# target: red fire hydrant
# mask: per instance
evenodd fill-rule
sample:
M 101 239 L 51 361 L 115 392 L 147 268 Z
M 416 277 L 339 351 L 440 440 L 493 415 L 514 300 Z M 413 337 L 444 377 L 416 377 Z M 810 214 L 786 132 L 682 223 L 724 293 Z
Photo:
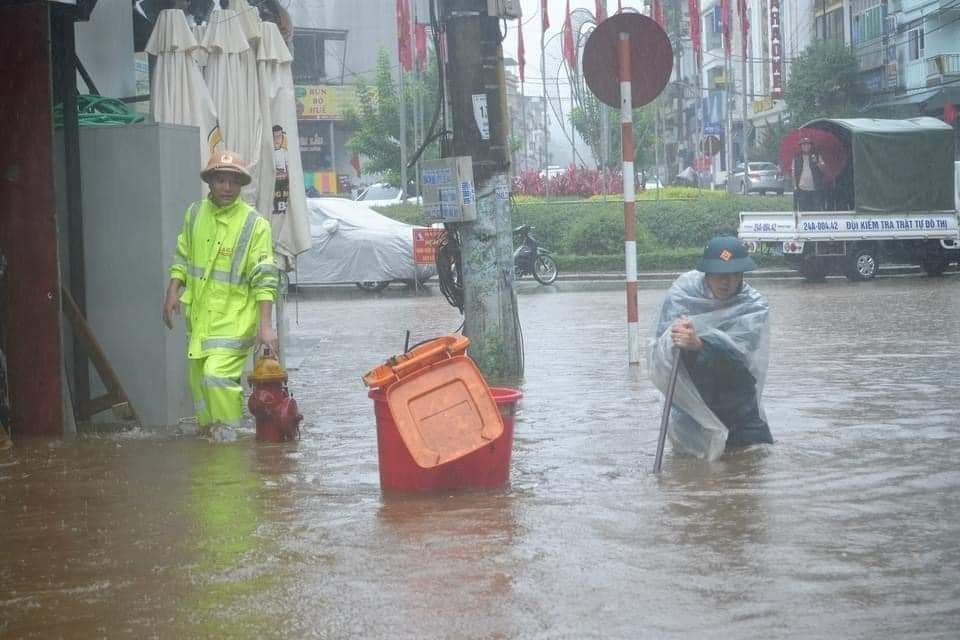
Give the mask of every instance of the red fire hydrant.
M 248 403 L 248 408 L 256 420 L 256 440 L 264 442 L 278 442 L 294 439 L 299 433 L 299 422 L 304 418 L 298 411 L 297 402 L 290 396 L 287 385 L 288 376 L 286 371 L 274 357 L 266 354 L 257 359 L 254 369 L 248 378 L 252 391 Z

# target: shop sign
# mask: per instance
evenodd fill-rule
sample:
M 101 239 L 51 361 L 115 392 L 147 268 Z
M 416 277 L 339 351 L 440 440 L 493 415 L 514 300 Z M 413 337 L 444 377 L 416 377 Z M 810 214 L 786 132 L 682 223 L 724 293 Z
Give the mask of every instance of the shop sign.
M 772 83 L 771 94 L 773 98 L 783 98 L 783 54 L 781 32 L 781 17 L 780 0 L 770 0 L 770 28 L 771 50 L 771 65 Z
M 295 97 L 298 120 L 343 120 L 347 110 L 357 108 L 358 102 L 355 87 L 351 85 L 347 86 L 319 85 L 296 85 L 295 90 Z

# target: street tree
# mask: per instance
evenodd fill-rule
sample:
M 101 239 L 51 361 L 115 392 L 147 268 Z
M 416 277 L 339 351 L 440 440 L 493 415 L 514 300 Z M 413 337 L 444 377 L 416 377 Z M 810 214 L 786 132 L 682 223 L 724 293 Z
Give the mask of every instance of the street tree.
M 601 150 L 601 143 L 603 132 L 601 111 L 603 103 L 589 91 L 582 96 L 581 105 L 572 107 L 570 119 L 574 127 L 589 147 L 598 167 L 604 165 Z M 633 111 L 633 129 L 634 161 L 636 168 L 644 168 L 653 164 L 654 154 L 653 144 L 655 140 L 654 111 L 651 104 Z M 610 108 L 607 129 L 609 156 L 606 168 L 619 167 L 622 163 L 620 115 L 619 110 Z
M 346 142 L 346 148 L 352 153 L 360 154 L 363 158 L 362 172 L 367 173 L 382 174 L 387 182 L 399 186 L 401 173 L 399 92 L 388 53 L 382 48 L 378 54 L 377 63 L 372 86 L 361 76 L 356 83 L 357 102 L 355 107 L 346 109 L 344 116 L 345 124 L 353 131 Z M 426 127 L 433 114 L 437 97 L 437 71 L 435 55 L 428 67 L 420 76 L 417 83 L 415 74 L 408 72 L 403 76 L 406 102 L 406 149 L 408 162 L 417 151 L 413 138 L 416 100 L 422 100 Z M 420 158 L 437 158 L 437 142 L 432 142 Z
M 842 42 L 834 40 L 821 40 L 813 43 L 793 60 L 784 96 L 793 127 L 798 127 L 813 119 L 824 117 L 845 117 L 857 115 L 865 97 L 865 92 L 859 77 L 857 58 Z

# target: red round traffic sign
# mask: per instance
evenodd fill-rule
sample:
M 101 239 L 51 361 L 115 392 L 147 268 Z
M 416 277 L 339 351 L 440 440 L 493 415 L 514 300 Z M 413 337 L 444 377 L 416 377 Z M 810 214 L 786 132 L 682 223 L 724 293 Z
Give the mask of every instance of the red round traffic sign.
M 668 37 L 662 28 L 652 19 L 637 13 L 620 13 L 600 23 L 590 35 L 585 46 L 582 61 L 585 79 L 589 88 L 604 103 L 613 107 L 620 107 L 620 85 L 617 48 L 620 33 L 628 34 L 630 43 L 631 91 L 632 106 L 636 108 L 651 102 L 661 93 L 669 80 L 673 65 L 673 51 Z
M 717 136 L 709 135 L 704 137 L 701 143 L 701 149 L 706 155 L 711 156 L 715 155 L 720 152 L 721 148 L 720 140 Z

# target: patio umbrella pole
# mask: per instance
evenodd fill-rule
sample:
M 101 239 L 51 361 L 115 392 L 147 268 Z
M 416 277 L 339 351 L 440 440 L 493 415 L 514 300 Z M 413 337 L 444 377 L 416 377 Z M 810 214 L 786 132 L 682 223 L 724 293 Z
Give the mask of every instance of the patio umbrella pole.
M 656 474 L 660 472 L 666 437 L 672 401 L 678 375 L 680 350 L 675 348 L 674 352 L 670 378 L 665 397 L 665 403 L 661 421 L 657 449 L 652 473 Z

